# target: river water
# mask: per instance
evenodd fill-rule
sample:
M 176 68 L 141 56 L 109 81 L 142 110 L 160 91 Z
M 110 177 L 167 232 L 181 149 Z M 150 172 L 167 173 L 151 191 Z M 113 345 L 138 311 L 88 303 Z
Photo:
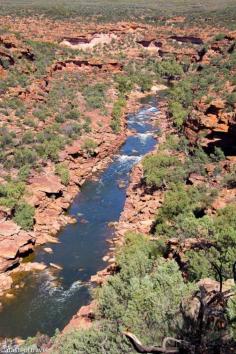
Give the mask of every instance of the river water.
M 44 245 L 53 249 L 53 254 L 47 254 L 39 247 L 30 259 L 37 262 L 43 262 L 47 265 L 54 263 L 61 265 L 62 270 L 52 271 L 50 265 L 46 271 L 25 274 L 23 280 L 26 286 L 15 290 L 15 298 L 2 300 L 3 309 L 0 315 L 0 337 L 23 337 L 34 336 L 38 331 L 52 336 L 56 329 L 62 329 L 79 308 L 89 302 L 90 298 L 89 286 L 88 282 L 91 276 L 106 266 L 102 259 L 108 249 L 108 243 L 105 241 L 113 237 L 114 230 L 108 226 L 109 222 L 118 220 L 124 206 L 127 186 L 129 182 L 129 175 L 133 165 L 139 161 L 143 155 L 152 150 L 156 144 L 156 130 L 150 123 L 150 119 L 154 114 L 158 114 L 155 100 L 150 98 L 148 103 L 144 103 L 138 112 L 128 116 L 128 127 L 136 132 L 133 136 L 129 136 L 111 163 L 104 172 L 97 176 L 97 180 L 88 181 L 82 187 L 80 192 L 75 199 L 68 212 L 77 218 L 77 224 L 68 225 L 59 232 L 58 238 L 61 243 Z M 122 180 L 122 188 L 118 187 Z

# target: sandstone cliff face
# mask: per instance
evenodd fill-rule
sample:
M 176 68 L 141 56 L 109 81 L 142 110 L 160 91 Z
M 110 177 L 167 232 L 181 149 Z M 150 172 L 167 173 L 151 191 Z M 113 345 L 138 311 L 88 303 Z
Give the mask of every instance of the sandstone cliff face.
M 207 144 L 216 139 L 225 136 L 225 141 L 227 140 L 229 146 L 231 140 L 235 134 L 236 114 L 236 108 L 230 112 L 226 112 L 225 108 L 226 108 L 225 102 L 220 98 L 217 98 L 206 104 L 204 101 L 197 102 L 195 109 L 191 113 L 187 121 L 186 120 L 185 131 L 186 135 L 191 142 L 195 143 L 200 140 L 207 145 Z M 201 138 L 204 133 L 205 137 Z

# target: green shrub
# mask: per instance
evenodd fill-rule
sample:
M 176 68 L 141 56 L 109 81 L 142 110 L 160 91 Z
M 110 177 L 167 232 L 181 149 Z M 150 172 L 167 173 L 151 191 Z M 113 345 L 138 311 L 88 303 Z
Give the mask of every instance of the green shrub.
M 169 95 L 171 101 L 175 102 L 179 102 L 183 107 L 184 108 L 192 108 L 192 104 L 194 96 L 193 97 L 192 87 L 192 83 L 188 80 L 183 80 L 179 82 L 170 90 Z
M 226 100 L 228 105 L 233 106 L 236 104 L 236 92 L 234 92 L 232 93 L 227 95 Z
M 36 126 L 36 121 L 31 118 L 25 118 L 24 120 L 24 124 L 30 127 L 31 127 L 35 128 Z
M 35 56 L 35 60 L 36 70 L 35 76 L 39 78 L 43 75 L 47 74 L 47 68 L 52 64 L 55 59 L 56 52 L 57 50 L 57 46 L 53 43 L 46 42 L 42 42 L 30 40 L 26 41 L 31 47 Z
M 23 195 L 25 190 L 25 183 L 20 181 L 10 181 L 5 184 L 1 184 L 0 187 L 0 204 L 10 208 L 13 208 L 18 202 Z
M 225 187 L 229 189 L 232 189 L 236 188 L 236 170 L 235 172 L 229 173 L 228 174 L 224 176 L 222 185 L 224 186 L 222 187 Z
M 34 150 L 27 148 L 19 148 L 21 149 L 17 149 L 14 154 L 14 166 L 18 168 L 19 168 L 24 165 L 34 165 L 37 159 L 37 154 Z
M 172 237 L 176 237 L 180 239 L 191 238 L 198 238 L 201 234 L 201 237 L 209 238 L 211 233 L 211 221 L 205 213 L 205 211 L 215 198 L 213 191 L 207 191 L 204 189 L 198 188 L 191 186 L 186 186 L 182 184 L 177 184 L 171 187 L 174 188 L 165 194 L 165 198 L 162 206 L 159 210 L 156 219 L 155 228 L 157 236 L 162 236 L 162 238 L 167 239 Z
M 34 142 L 34 134 L 31 132 L 29 131 L 25 133 L 22 138 L 22 143 L 25 144 L 30 144 Z
M 78 110 L 74 109 L 70 110 L 65 116 L 65 120 L 66 119 L 78 120 L 80 116 L 80 114 Z
M 14 133 L 9 131 L 7 127 L 5 125 L 0 128 L 0 147 L 4 149 L 5 148 L 8 146 L 12 146 L 13 142 L 13 138 L 15 137 Z
M 67 123 L 65 124 L 61 130 L 62 133 L 70 138 L 74 139 L 79 138 L 77 137 L 81 135 L 81 130 L 82 128 L 80 124 L 72 121 L 73 122 Z
M 115 133 L 119 133 L 120 129 L 121 122 L 120 121 L 122 115 L 123 109 L 126 103 L 126 101 L 124 97 L 120 96 L 115 102 L 113 106 L 112 115 L 112 119 L 110 125 L 112 129 Z
M 177 77 L 179 77 L 183 75 L 183 70 L 181 65 L 179 64 L 174 60 L 168 61 L 170 60 L 164 60 L 161 62 L 156 64 L 156 71 L 160 76 L 164 78 L 173 79 Z
M 38 107 L 33 111 L 33 115 L 39 119 L 41 121 L 46 121 L 48 117 L 49 119 L 50 113 L 50 112 L 48 108 L 44 105 L 38 105 Z
M 91 156 L 93 156 L 95 153 L 95 149 L 96 149 L 98 145 L 93 139 L 88 138 L 83 142 L 82 149 L 84 150 Z
M 57 161 L 58 159 L 58 155 L 63 146 L 63 142 L 61 138 L 59 137 L 57 138 L 55 138 L 49 141 L 45 141 L 41 144 L 36 146 L 37 151 L 40 157 L 44 158 L 45 159 L 50 159 L 53 161 Z
M 170 111 L 173 118 L 174 125 L 178 128 L 181 128 L 183 125 L 188 115 L 188 111 L 184 109 L 181 103 L 177 102 L 171 102 L 170 105 Z
M 133 86 L 133 82 L 131 78 L 129 76 L 117 75 L 115 79 L 117 84 L 117 88 L 121 96 L 125 96 L 127 94 L 132 90 Z
M 20 168 L 18 172 L 18 180 L 24 182 L 26 182 L 29 176 L 30 172 L 30 167 L 29 165 L 25 165 L 21 167 Z
M 223 40 L 226 36 L 226 34 L 222 33 L 220 33 L 216 35 L 213 39 L 213 41 L 219 41 Z
M 61 113 L 58 113 L 55 117 L 55 121 L 58 123 L 64 123 L 65 121 L 65 115 Z
M 132 332 L 134 333 L 146 343 L 158 343 L 167 335 L 176 335 L 181 324 L 181 316 L 179 312 L 179 307 L 182 299 L 187 296 L 190 292 L 191 285 L 185 284 L 177 265 L 174 261 L 166 261 L 160 257 L 154 244 L 141 235 L 133 234 L 127 234 L 126 243 L 120 251 L 118 259 L 118 264 L 121 270 L 118 274 L 109 278 L 107 283 L 98 291 L 98 303 L 100 316 L 109 320 L 124 328 L 132 328 Z
M 128 342 L 116 327 L 111 322 L 107 321 L 103 321 L 93 325 L 91 329 L 85 330 L 75 330 L 62 336 L 59 336 L 54 347 L 55 349 L 51 354 L 59 354 L 80 352 L 84 354 L 98 354 L 103 353 L 116 354 L 120 353 L 125 354 L 131 354 L 131 346 Z
M 214 148 L 214 153 L 210 155 L 211 158 L 213 162 L 219 162 L 225 160 L 225 155 L 221 148 L 217 147 Z
M 70 176 L 68 167 L 65 164 L 61 163 L 56 165 L 55 170 L 56 174 L 60 177 L 61 181 L 64 185 L 68 185 L 70 180 Z
M 138 74 L 136 74 L 136 78 L 135 76 L 134 80 L 140 87 L 142 92 L 150 91 L 151 88 L 153 83 L 153 77 L 149 73 L 145 71 L 146 72 L 141 72 Z
M 196 250 L 198 253 L 193 256 L 192 252 L 187 254 L 189 262 L 189 269 L 190 279 L 199 280 L 202 275 L 212 276 L 219 281 L 219 273 L 220 271 L 223 281 L 233 277 L 232 268 L 236 258 L 236 210 L 235 205 L 232 204 L 218 211 L 215 217 L 212 217 L 211 222 L 211 227 L 210 238 L 212 245 L 211 247 L 206 247 L 201 250 Z
M 90 117 L 86 117 L 82 127 L 83 127 L 84 131 L 87 133 L 91 132 L 91 121 Z
M 88 108 L 99 109 L 103 108 L 105 100 L 105 97 L 106 85 L 102 83 L 98 83 L 93 86 L 89 86 L 85 88 L 84 87 L 83 93 L 85 97 L 87 104 L 90 107 Z
M 186 173 L 183 164 L 175 157 L 166 155 L 166 154 L 161 152 L 157 154 L 145 157 L 143 160 L 144 176 L 144 180 L 148 187 L 152 187 L 159 188 L 168 187 L 172 183 L 176 182 L 181 181 L 186 177 Z
M 34 217 L 35 211 L 34 207 L 26 203 L 22 203 L 18 205 L 17 205 L 15 210 L 14 221 L 25 230 L 30 230 L 33 228 L 34 222 Z

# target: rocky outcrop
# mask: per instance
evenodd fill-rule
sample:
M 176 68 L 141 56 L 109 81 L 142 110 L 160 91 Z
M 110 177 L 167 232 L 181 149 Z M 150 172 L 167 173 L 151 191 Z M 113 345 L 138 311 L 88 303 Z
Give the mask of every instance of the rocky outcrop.
M 6 291 L 10 289 L 13 283 L 13 280 L 9 274 L 5 273 L 1 273 L 0 276 L 0 285 L 1 283 L 0 292 L 0 296 L 2 296 Z
M 189 43 L 197 45 L 202 45 L 204 43 L 202 39 L 198 37 L 190 36 L 182 36 L 174 35 L 169 38 L 180 43 Z
M 21 257 L 27 254 L 33 250 L 35 242 L 35 238 L 33 233 L 24 231 L 12 221 L 4 221 L 0 223 L 0 273 L 4 272 L 14 267 L 19 264 Z
M 74 315 L 70 321 L 63 330 L 62 334 L 64 334 L 71 331 L 71 330 L 80 329 L 86 329 L 90 328 L 95 317 L 95 313 L 96 305 L 95 301 L 92 301 L 89 305 L 83 306 L 80 309 L 76 315 Z
M 76 37 L 65 37 L 60 43 L 61 45 L 69 47 L 75 49 L 79 50 L 78 49 L 82 50 L 91 49 L 96 46 L 98 45 L 102 45 L 111 43 L 113 39 L 114 40 L 118 38 L 117 37 L 114 33 L 96 33 L 91 35 Z
M 22 58 L 32 61 L 34 60 L 34 55 L 29 47 L 28 47 L 20 40 L 13 34 L 6 33 L 1 35 L 0 36 L 0 65 L 4 68 L 14 65 L 16 61 Z
M 187 260 L 186 259 L 185 253 L 188 251 L 196 249 L 198 250 L 205 249 L 211 246 L 212 242 L 203 238 L 199 237 L 200 238 L 190 238 L 183 240 L 182 241 L 176 238 L 172 238 L 168 240 L 167 245 L 167 251 L 166 256 L 171 259 L 175 259 L 183 269 L 185 265 Z
M 217 146 L 223 147 L 223 150 L 229 146 L 234 139 L 236 128 L 236 109 L 227 113 L 225 101 L 219 98 L 213 99 L 210 103 L 206 103 L 203 97 L 201 101 L 196 103 L 195 108 L 187 120 L 185 126 L 185 133 L 191 143 L 195 144 L 197 141 L 203 145 L 207 146 L 210 144 Z
M 102 71 L 107 72 L 117 72 L 121 71 L 122 67 L 120 63 L 115 60 L 105 60 L 103 61 L 94 59 L 88 60 L 86 60 L 78 58 L 79 59 L 70 59 L 63 61 L 58 62 L 53 66 L 52 71 L 56 71 L 65 69 L 66 68 L 68 69 L 81 68 L 81 70 L 86 70 L 86 68 L 91 69 L 96 68 Z

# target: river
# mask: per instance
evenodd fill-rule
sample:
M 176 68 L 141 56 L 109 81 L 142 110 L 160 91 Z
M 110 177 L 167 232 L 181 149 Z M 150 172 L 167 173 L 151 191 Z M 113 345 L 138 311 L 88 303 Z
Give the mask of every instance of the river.
M 2 300 L 3 309 L 0 315 L 0 337 L 23 337 L 34 336 L 38 331 L 52 336 L 57 328 L 61 330 L 78 310 L 82 306 L 90 302 L 89 280 L 91 276 L 106 266 L 102 259 L 108 249 L 107 240 L 113 237 L 114 231 L 108 224 L 114 221 L 118 221 L 125 203 L 126 191 L 129 181 L 129 175 L 133 165 L 139 161 L 141 157 L 153 149 L 156 144 L 156 128 L 150 124 L 150 119 L 154 114 L 158 114 L 154 98 L 149 98 L 148 103 L 144 103 L 137 113 L 128 115 L 127 120 L 129 129 L 135 130 L 135 134 L 128 137 L 111 164 L 95 180 L 87 181 L 82 187 L 80 192 L 75 199 L 68 212 L 77 218 L 77 223 L 68 225 L 60 231 L 58 237 L 60 243 L 43 245 L 54 249 L 52 254 L 45 253 L 42 248 L 37 248 L 30 260 L 38 262 L 43 262 L 50 267 L 44 271 L 27 273 L 22 280 L 25 284 L 23 288 L 16 289 L 14 298 Z M 61 266 L 63 270 L 52 270 L 49 263 L 55 263 Z M 119 185 L 122 180 L 122 189 Z

